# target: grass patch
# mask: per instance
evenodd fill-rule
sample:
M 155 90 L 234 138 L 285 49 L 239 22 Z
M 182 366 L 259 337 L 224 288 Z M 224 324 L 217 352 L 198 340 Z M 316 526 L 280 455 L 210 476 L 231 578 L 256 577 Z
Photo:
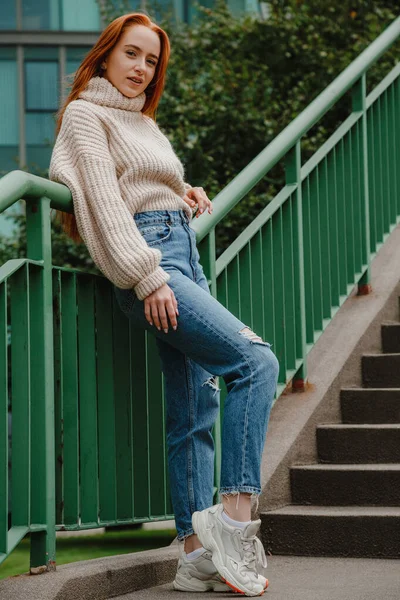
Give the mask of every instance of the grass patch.
M 109 531 L 103 534 L 64 538 L 56 538 L 56 559 L 57 565 L 103 557 L 142 551 L 168 546 L 176 536 L 176 529 L 156 530 L 149 530 L 136 529 L 121 531 Z M 30 539 L 27 535 L 10 555 L 0 566 L 0 580 L 10 576 L 29 572 Z

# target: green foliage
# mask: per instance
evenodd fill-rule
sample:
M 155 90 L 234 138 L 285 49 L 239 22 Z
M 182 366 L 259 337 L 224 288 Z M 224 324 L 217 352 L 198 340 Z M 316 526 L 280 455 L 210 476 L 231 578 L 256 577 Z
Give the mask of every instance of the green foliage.
M 396 0 L 338 0 L 328 3 L 324 0 L 273 0 L 265 3 L 270 12 L 266 19 L 252 15 L 232 16 L 224 0 L 217 0 L 213 10 L 197 5 L 199 17 L 191 26 L 166 17 L 159 23 L 170 35 L 172 52 L 167 77 L 167 82 L 157 115 L 157 123 L 169 138 L 186 169 L 186 180 L 194 186 L 203 186 L 211 199 L 272 140 L 368 46 L 397 16 Z M 230 213 L 217 229 L 217 256 L 228 245 L 274 196 L 284 184 L 284 169 L 281 161 Z M 348 115 L 351 109 L 351 98 L 348 92 L 302 140 L 302 159 L 304 163 Z M 69 242 L 60 231 L 55 230 L 53 240 L 55 264 L 67 264 L 86 269 L 92 264 L 85 248 Z M 396 63 L 400 48 L 398 41 L 368 73 L 367 84 L 369 92 Z M 106 0 L 103 16 L 107 22 L 129 10 L 128 0 Z M 153 19 L 155 13 L 150 10 L 148 15 Z M 0 246 L 0 261 L 3 256 Z

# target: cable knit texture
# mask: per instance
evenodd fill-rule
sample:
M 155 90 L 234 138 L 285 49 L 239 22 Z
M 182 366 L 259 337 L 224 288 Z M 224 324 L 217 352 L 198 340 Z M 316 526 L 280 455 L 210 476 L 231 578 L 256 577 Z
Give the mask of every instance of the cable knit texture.
M 118 287 L 125 289 L 134 288 L 137 297 L 142 300 L 170 279 L 170 275 L 159 266 L 162 254 L 159 249 L 149 247 L 137 228 L 133 215 L 138 212 L 169 209 L 174 210 L 183 209 L 191 219 L 193 215 L 192 210 L 183 198 L 190 185 L 184 182 L 184 170 L 168 139 L 161 131 L 155 121 L 141 112 L 146 99 L 144 91 L 135 98 L 127 98 L 105 78 L 96 76 L 92 78 L 76 100 L 70 102 L 64 113 L 62 124 L 52 154 L 49 171 L 49 179 L 68 185 L 72 195 L 75 215 L 79 233 L 87 246 L 92 259 L 105 276 Z

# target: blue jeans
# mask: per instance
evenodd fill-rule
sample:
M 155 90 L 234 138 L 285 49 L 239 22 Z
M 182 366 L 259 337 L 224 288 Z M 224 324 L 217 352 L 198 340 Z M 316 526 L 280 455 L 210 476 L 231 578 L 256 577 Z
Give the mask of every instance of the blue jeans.
M 155 335 L 165 381 L 166 419 L 169 476 L 172 502 L 178 535 L 180 541 L 193 533 L 191 518 L 193 512 L 205 509 L 213 504 L 214 466 L 214 445 L 211 432 L 219 410 L 220 391 L 215 376 L 223 376 L 227 389 L 222 426 L 222 445 L 220 495 L 244 492 L 258 495 L 261 491 L 260 468 L 268 421 L 277 383 L 279 365 L 269 343 L 256 336 L 249 328 L 211 295 L 196 245 L 196 232 L 190 227 L 188 218 L 184 210 L 157 210 L 136 213 L 134 217 L 136 225 L 149 246 L 160 249 L 162 256 L 160 266 L 172 276 L 167 283 L 174 292 L 178 304 L 177 329 L 173 330 L 170 324 L 166 333 L 149 324 L 144 314 L 144 301 L 139 300 L 132 289 L 121 289 L 114 286 L 119 306 L 125 315 L 136 324 Z

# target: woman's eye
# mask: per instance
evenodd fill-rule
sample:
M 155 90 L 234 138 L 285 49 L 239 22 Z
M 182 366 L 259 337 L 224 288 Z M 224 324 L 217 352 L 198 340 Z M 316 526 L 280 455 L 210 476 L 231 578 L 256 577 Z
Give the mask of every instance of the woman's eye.
M 155 61 L 149 60 L 148 62 L 153 66 L 157 65 L 156 64 Z
M 127 54 L 131 56 L 135 56 L 136 54 L 136 53 L 132 51 L 128 51 Z

